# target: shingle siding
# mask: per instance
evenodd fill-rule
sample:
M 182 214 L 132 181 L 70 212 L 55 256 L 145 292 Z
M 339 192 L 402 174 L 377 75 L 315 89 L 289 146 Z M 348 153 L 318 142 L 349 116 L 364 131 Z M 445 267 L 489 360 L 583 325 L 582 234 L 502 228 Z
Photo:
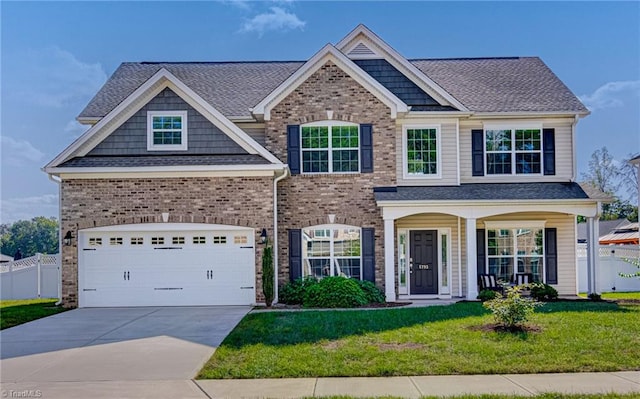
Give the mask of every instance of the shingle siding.
M 88 156 L 139 155 L 163 155 L 208 154 L 212 155 L 227 154 L 245 154 L 246 151 L 171 90 L 167 88 L 143 107 L 87 154 Z M 188 145 L 186 151 L 147 151 L 147 111 L 187 111 L 187 129 Z

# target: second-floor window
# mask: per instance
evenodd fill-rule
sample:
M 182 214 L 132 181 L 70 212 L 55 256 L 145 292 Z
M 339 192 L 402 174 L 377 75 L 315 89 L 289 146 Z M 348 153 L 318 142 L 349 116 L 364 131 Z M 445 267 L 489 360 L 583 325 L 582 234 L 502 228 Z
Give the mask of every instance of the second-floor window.
M 542 129 L 486 129 L 485 136 L 486 174 L 491 175 L 528 174 L 541 174 L 542 170 Z
M 187 150 L 187 111 L 148 111 L 147 116 L 147 149 L 153 151 L 164 151 Z
M 409 178 L 426 177 L 440 177 L 440 171 L 439 126 L 405 126 L 404 133 L 404 143 L 405 149 L 404 158 L 404 169 L 405 177 Z
M 301 149 L 302 173 L 357 173 L 360 169 L 360 141 L 359 126 L 355 124 L 347 124 L 340 122 L 320 122 L 301 126 Z

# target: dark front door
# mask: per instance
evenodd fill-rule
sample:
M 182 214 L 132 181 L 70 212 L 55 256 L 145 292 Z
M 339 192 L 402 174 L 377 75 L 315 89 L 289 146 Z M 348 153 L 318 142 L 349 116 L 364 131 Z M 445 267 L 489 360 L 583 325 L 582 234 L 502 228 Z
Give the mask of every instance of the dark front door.
M 438 294 L 438 257 L 437 230 L 424 230 L 422 231 L 411 231 L 410 236 L 410 294 L 414 295 L 425 294 Z

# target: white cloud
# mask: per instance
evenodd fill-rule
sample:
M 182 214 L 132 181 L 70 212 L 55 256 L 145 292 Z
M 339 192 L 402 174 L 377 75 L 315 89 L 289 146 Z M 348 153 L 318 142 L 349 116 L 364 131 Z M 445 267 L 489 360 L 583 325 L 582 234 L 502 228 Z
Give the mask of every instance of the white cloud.
M 0 206 L 1 211 L 0 216 L 0 223 L 11 223 L 20 220 L 30 220 L 36 216 L 57 217 L 59 212 L 58 196 L 54 194 L 45 194 L 40 196 L 25 197 L 19 198 L 13 198 L 1 201 Z
M 623 81 L 609 82 L 596 89 L 592 94 L 579 96 L 579 99 L 584 103 L 586 107 L 593 111 L 600 109 L 624 106 L 624 98 L 630 95 L 640 95 L 640 80 L 633 81 Z
M 15 94 L 24 101 L 36 105 L 57 108 L 76 102 L 85 103 L 97 92 L 107 79 L 107 75 L 99 63 L 92 64 L 82 62 L 69 52 L 57 47 L 50 47 L 42 49 L 27 51 L 16 56 L 21 58 L 21 69 L 15 83 Z
M 285 31 L 295 29 L 303 29 L 306 23 L 307 22 L 301 20 L 294 14 L 287 11 L 280 7 L 271 7 L 269 12 L 267 12 L 257 15 L 243 24 L 241 30 L 243 32 L 256 32 L 261 37 L 266 31 Z
M 32 145 L 29 141 L 23 140 L 17 140 L 7 136 L 0 136 L 0 145 L 2 149 L 2 163 L 13 166 L 23 166 L 29 162 L 38 162 L 43 159 L 44 153 Z

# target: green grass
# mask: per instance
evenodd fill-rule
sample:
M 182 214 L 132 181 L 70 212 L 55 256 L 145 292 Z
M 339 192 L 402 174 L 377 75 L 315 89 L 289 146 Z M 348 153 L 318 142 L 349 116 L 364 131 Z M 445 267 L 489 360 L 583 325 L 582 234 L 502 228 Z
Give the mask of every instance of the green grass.
M 534 314 L 531 323 L 542 331 L 516 334 L 483 330 L 481 327 L 492 322 L 492 318 L 479 302 L 420 308 L 402 308 L 378 310 L 279 312 L 250 313 L 224 341 L 201 371 L 198 378 L 257 378 L 470 374 L 565 372 L 632 370 L 640 369 L 640 306 L 588 301 L 547 303 Z
M 473 395 L 451 396 L 444 397 L 434 396 L 426 396 L 420 398 L 422 399 L 505 399 L 636 399 L 640 398 L 640 393 L 634 393 L 620 394 L 616 393 L 600 394 L 571 394 L 549 393 L 545 393 L 532 396 L 511 395 L 495 394 Z M 326 397 L 322 397 L 322 399 L 353 399 L 349 396 L 328 396 Z M 379 399 L 396 399 L 396 397 L 388 396 L 382 397 L 375 397 Z M 359 398 L 362 399 L 368 399 L 366 398 Z M 375 398 L 367 398 L 371 399 Z
M 68 309 L 58 306 L 54 306 L 58 299 L 30 299 L 28 300 L 4 300 L 0 301 L 0 330 L 14 326 L 62 312 Z
M 606 292 L 601 294 L 602 298 L 607 300 L 624 299 L 629 299 L 640 300 L 640 292 Z M 578 295 L 586 299 L 587 293 L 581 293 Z

